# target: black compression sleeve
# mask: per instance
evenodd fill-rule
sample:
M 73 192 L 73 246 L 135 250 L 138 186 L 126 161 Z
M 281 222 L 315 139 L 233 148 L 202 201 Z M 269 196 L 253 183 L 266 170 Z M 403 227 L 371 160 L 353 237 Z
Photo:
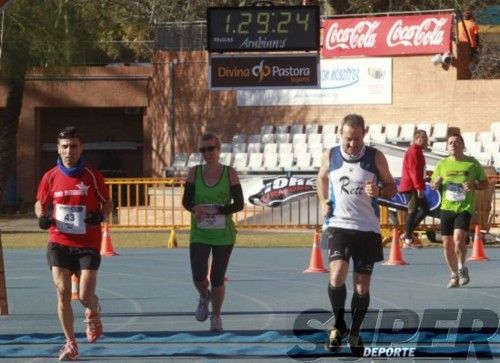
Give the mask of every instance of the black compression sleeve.
M 230 190 L 231 196 L 233 200 L 232 204 L 226 206 L 218 207 L 218 212 L 221 214 L 227 215 L 228 214 L 232 214 L 242 210 L 244 206 L 243 194 L 241 184 L 231 185 Z
M 188 182 L 186 182 L 184 188 L 184 192 L 182 202 L 183 207 L 190 212 L 194 206 L 194 196 L 195 188 L 194 184 L 192 184 Z

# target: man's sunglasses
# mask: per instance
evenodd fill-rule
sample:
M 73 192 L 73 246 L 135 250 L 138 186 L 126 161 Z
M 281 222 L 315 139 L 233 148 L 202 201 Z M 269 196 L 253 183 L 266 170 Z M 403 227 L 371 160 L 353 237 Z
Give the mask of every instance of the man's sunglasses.
M 199 150 L 200 153 L 209 152 L 215 151 L 214 150 L 218 147 L 214 146 L 207 146 L 205 147 L 200 147 Z

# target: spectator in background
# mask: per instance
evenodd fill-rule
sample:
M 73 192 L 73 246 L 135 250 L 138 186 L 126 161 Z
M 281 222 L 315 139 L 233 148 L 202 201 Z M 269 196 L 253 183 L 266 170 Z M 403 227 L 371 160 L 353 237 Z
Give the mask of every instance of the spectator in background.
M 402 174 L 398 192 L 404 193 L 408 199 L 408 213 L 405 224 L 404 246 L 408 248 L 421 247 L 421 245 L 414 242 L 413 235 L 413 231 L 428 214 L 429 210 L 425 197 L 425 187 L 426 165 L 423 149 L 427 148 L 428 138 L 425 130 L 417 130 L 414 135 L 413 142 L 406 152 L 403 161 Z
M 464 77 L 457 75 L 459 79 L 470 79 L 477 62 L 479 41 L 479 28 L 473 18 L 473 14 L 471 10 L 467 9 L 460 18 L 457 25 L 458 37 L 457 48 L 458 56 L 465 58 L 465 62 L 468 64 L 468 74 L 464 74 Z
M 479 44 L 479 28 L 473 19 L 473 15 L 472 10 L 468 9 L 464 11 L 463 16 L 464 18 L 462 22 L 461 19 L 458 23 L 458 43 L 467 43 L 472 50 L 476 51 Z

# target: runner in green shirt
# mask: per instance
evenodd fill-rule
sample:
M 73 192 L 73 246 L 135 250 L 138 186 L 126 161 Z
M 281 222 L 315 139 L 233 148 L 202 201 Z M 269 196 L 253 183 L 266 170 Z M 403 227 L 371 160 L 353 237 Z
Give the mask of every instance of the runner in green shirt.
M 219 159 L 221 142 L 215 134 L 209 133 L 202 136 L 200 149 L 205 163 L 191 168 L 188 173 L 182 201 L 184 208 L 192 212 L 191 219 L 190 244 L 190 257 L 191 267 L 194 284 L 200 295 L 199 301 L 195 316 L 198 321 L 205 321 L 209 314 L 209 302 L 212 301 L 212 314 L 210 318 L 210 331 L 219 332 L 223 331 L 221 316 L 221 310 L 225 294 L 224 277 L 236 237 L 236 229 L 231 215 L 243 209 L 243 195 L 241 185 L 237 173 L 232 167 L 220 164 Z M 210 252 L 212 256 L 210 274 L 210 284 L 207 277 Z
M 445 259 L 452 275 L 446 287 L 451 288 L 468 284 L 470 280 L 468 270 L 465 264 L 467 250 L 465 241 L 472 215 L 475 210 L 474 190 L 480 190 L 488 188 L 488 180 L 482 167 L 476 159 L 464 154 L 464 140 L 460 134 L 450 134 L 447 139 L 448 157 L 438 162 L 432 175 L 432 186 L 434 190 L 440 188 L 442 200 L 441 205 L 441 232 L 443 243 Z

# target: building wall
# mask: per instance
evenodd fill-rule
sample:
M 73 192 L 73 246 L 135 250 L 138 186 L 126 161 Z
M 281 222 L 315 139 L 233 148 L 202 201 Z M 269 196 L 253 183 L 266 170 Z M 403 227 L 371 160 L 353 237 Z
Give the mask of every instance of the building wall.
M 65 112 L 65 108 L 82 108 L 82 114 L 92 120 L 92 112 L 87 112 L 91 108 L 133 107 L 147 108 L 148 104 L 149 87 L 151 72 L 151 68 L 135 67 L 101 67 L 70 71 L 61 77 L 48 80 L 46 75 L 33 73 L 27 78 L 19 124 L 17 143 L 17 191 L 22 200 L 29 203 L 34 200 L 37 184 L 43 171 L 41 163 L 42 159 L 41 145 L 44 141 L 41 136 L 44 127 L 43 110 L 47 108 L 60 109 L 61 114 Z M 2 88 L 0 98 L 5 100 L 6 89 Z M 100 130 L 106 130 L 106 125 L 102 124 Z M 144 160 L 149 157 L 142 155 Z
M 500 121 L 498 96 L 500 92 L 500 80 L 457 80 L 457 69 L 453 66 L 446 70 L 431 63 L 431 56 L 393 58 L 393 101 L 391 105 L 351 105 L 275 107 L 238 107 L 236 103 L 236 91 L 208 91 L 207 68 L 208 57 L 206 52 L 196 52 L 182 53 L 159 53 L 155 63 L 153 81 L 168 76 L 168 66 L 174 58 L 178 62 L 174 65 L 175 143 L 175 151 L 192 152 L 196 150 L 200 134 L 209 130 L 220 134 L 224 142 L 229 142 L 235 133 L 259 133 L 262 124 L 303 123 L 339 123 L 344 115 L 355 112 L 363 115 L 367 123 L 446 122 L 451 126 L 458 127 L 463 130 L 480 131 L 487 130 L 491 122 Z M 162 145 L 162 158 L 168 160 L 170 147 L 168 137 L 169 127 L 172 123 L 169 114 L 162 105 L 167 103 L 170 90 L 157 83 L 158 88 L 154 88 L 151 100 L 152 108 L 164 110 L 160 117 L 154 112 L 150 113 L 152 125 L 160 120 L 162 138 L 156 138 L 156 145 Z M 157 176 L 162 174 L 162 162 L 158 158 L 153 167 Z
M 498 96 L 500 92 L 500 80 L 477 80 L 457 81 L 457 69 L 453 67 L 447 70 L 432 65 L 430 56 L 393 58 L 393 103 L 389 105 L 348 105 L 285 107 L 237 107 L 235 91 L 209 91 L 207 75 L 208 53 L 199 51 L 193 52 L 156 53 L 152 68 L 142 67 L 101 67 L 67 73 L 55 81 L 34 72 L 27 80 L 19 125 L 17 155 L 17 173 L 18 193 L 27 203 L 33 200 L 37 184 L 42 172 L 41 168 L 44 121 L 48 114 L 66 109 L 82 109 L 82 118 L 93 118 L 92 108 L 139 107 L 144 109 L 142 126 L 143 142 L 142 154 L 143 176 L 163 176 L 165 167 L 169 165 L 173 153 L 181 151 L 192 152 L 197 149 L 199 136 L 206 131 L 217 132 L 227 143 L 235 133 L 257 134 L 263 124 L 304 123 L 339 123 L 345 114 L 354 112 L 362 114 L 368 123 L 443 122 L 462 129 L 478 131 L 487 130 L 491 122 L 500 121 Z M 0 84 L 0 105 L 5 105 L 8 90 Z

